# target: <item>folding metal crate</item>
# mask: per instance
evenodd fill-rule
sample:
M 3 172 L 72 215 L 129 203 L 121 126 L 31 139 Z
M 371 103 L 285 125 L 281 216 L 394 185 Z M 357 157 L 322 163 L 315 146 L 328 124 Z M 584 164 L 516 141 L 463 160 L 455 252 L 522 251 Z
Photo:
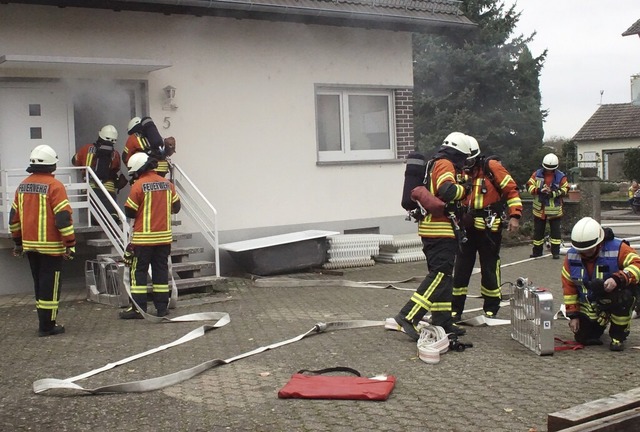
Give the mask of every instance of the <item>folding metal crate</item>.
M 553 295 L 548 291 L 537 288 L 530 283 L 527 278 L 518 278 L 510 301 L 511 311 L 512 338 L 539 355 L 553 355 L 555 346 L 553 330 Z
M 126 307 L 129 303 L 129 298 L 126 290 L 124 286 L 124 275 L 125 267 L 123 263 L 100 260 L 87 260 L 85 264 L 85 277 L 87 288 L 87 300 L 98 303 L 119 307 Z

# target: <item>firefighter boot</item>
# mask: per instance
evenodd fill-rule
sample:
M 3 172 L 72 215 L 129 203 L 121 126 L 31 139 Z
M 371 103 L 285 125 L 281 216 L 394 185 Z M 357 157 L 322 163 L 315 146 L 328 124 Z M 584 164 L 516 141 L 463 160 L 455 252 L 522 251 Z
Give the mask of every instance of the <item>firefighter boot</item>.
M 610 343 L 610 347 L 609 347 L 611 351 L 617 351 L 619 352 L 624 350 L 624 341 L 619 340 L 614 338 L 615 339 L 612 339 Z
M 39 320 L 39 325 L 38 336 L 41 337 L 51 336 L 64 333 L 66 329 L 61 325 L 56 325 L 55 321 L 51 320 L 52 312 L 51 310 L 43 309 L 37 309 L 38 316 Z
M 466 330 L 455 324 L 451 312 L 432 312 L 432 321 L 434 326 L 441 326 L 445 331 L 448 334 L 456 336 L 461 336 L 465 334 Z
M 169 314 L 168 308 L 169 298 L 169 293 L 154 293 L 154 305 L 156 309 L 157 315 L 159 317 L 163 317 Z
M 414 324 L 409 320 L 405 318 L 402 314 L 399 314 L 394 317 L 394 319 L 400 328 L 401 327 L 401 331 L 408 335 L 412 339 L 417 342 L 420 336 L 419 332 Z
M 131 304 L 126 310 L 119 313 L 119 319 L 142 319 L 144 318 L 140 312 L 135 306 L 136 305 Z M 132 298 L 142 311 L 146 313 L 147 309 L 147 294 L 132 294 Z

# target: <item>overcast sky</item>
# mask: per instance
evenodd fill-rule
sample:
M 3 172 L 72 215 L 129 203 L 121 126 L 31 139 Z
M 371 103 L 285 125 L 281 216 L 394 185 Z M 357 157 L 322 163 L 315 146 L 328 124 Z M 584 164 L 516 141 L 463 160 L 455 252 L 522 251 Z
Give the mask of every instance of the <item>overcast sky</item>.
M 593 114 L 600 104 L 627 103 L 631 101 L 630 82 L 631 75 L 640 74 L 640 37 L 620 35 L 640 18 L 640 0 L 503 0 L 508 7 L 516 2 L 516 10 L 522 12 L 515 34 L 523 34 L 527 36 L 536 31 L 537 35 L 529 46 L 534 56 L 538 56 L 547 48 L 548 54 L 541 73 L 540 82 L 543 108 L 550 111 L 544 126 L 546 140 L 554 136 L 571 138 Z

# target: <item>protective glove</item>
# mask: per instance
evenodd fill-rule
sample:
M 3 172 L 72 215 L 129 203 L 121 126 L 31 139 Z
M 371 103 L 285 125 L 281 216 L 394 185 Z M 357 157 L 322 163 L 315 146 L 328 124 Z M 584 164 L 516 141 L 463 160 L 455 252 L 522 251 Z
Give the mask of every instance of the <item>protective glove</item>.
M 126 177 L 121 173 L 120 173 L 116 181 L 116 187 L 118 192 L 125 187 L 128 183 L 128 181 Z
M 66 260 L 73 260 L 75 257 L 76 249 L 75 251 L 75 246 L 71 246 L 73 247 L 67 247 L 65 253 L 63 254 L 63 258 Z
M 24 254 L 23 247 L 22 245 L 15 245 L 12 252 L 13 256 L 16 257 L 22 258 Z
M 134 252 L 134 246 L 130 243 L 129 243 L 126 248 L 124 253 L 123 260 L 125 265 L 127 266 L 131 266 L 135 255 Z

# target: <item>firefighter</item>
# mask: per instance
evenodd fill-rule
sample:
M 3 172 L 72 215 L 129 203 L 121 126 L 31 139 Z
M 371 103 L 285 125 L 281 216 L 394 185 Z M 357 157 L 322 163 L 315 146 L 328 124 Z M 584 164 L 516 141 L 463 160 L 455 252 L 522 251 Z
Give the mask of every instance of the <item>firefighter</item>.
M 553 259 L 560 259 L 559 253 L 561 242 L 561 229 L 560 225 L 563 214 L 563 203 L 562 196 L 567 196 L 569 189 L 569 185 L 566 175 L 558 169 L 559 161 L 555 154 L 551 153 L 544 156 L 541 168 L 533 172 L 526 184 L 527 190 L 533 197 L 534 234 L 531 258 L 542 256 L 546 225 L 548 221 L 550 229 L 550 246 Z
M 500 251 L 502 238 L 503 220 L 508 218 L 507 231 L 517 232 L 522 212 L 522 204 L 516 183 L 507 170 L 496 157 L 480 155 L 480 149 L 477 141 L 474 137 L 468 136 L 472 155 L 467 160 L 467 193 L 463 202 L 466 213 L 462 217 L 466 230 L 467 242 L 463 243 L 458 253 L 454 270 L 452 312 L 454 320 L 460 320 L 465 305 L 470 277 L 478 254 L 481 268 L 481 294 L 484 300 L 483 309 L 486 317 L 495 318 L 500 307 L 501 295 Z
M 113 125 L 106 125 L 99 131 L 97 141 L 94 143 L 87 144 L 80 148 L 77 153 L 73 156 L 71 161 L 74 166 L 82 166 L 91 167 L 113 200 L 116 201 L 116 192 L 123 188 L 126 184 L 126 178 L 120 173 L 121 165 L 121 160 L 120 155 L 114 148 L 119 134 Z M 88 178 L 91 187 L 98 196 L 108 213 L 116 220 L 118 220 L 117 212 L 114 207 L 96 183 L 93 178 Z
M 28 259 L 34 283 L 36 306 L 39 323 L 38 336 L 43 337 L 65 333 L 65 327 L 56 323 L 57 319 L 61 285 L 62 261 L 74 259 L 76 242 L 72 217 L 72 210 L 64 186 L 53 174 L 57 167 L 58 158 L 56 152 L 48 145 L 39 145 L 33 149 L 30 155 L 30 165 L 26 171 L 30 174 L 17 188 L 10 213 L 10 231 L 15 245 L 12 255 L 20 257 L 25 253 Z
M 631 318 L 635 302 L 638 283 L 640 279 L 640 256 L 626 241 L 615 237 L 610 227 L 603 229 L 597 221 L 588 216 L 579 220 L 572 229 L 571 236 L 572 246 L 567 253 L 562 270 L 561 278 L 567 315 L 570 319 L 569 325 L 574 335 L 576 341 L 584 345 L 602 345 L 601 336 L 609 323 L 610 351 L 623 351 L 624 343 L 629 334 Z
M 132 298 L 142 311 L 147 312 L 147 281 L 149 266 L 151 266 L 152 274 L 153 302 L 158 317 L 168 315 L 168 304 L 170 295 L 168 261 L 171 250 L 172 236 L 171 215 L 180 211 L 180 201 L 173 184 L 154 171 L 156 161 L 143 152 L 138 152 L 128 159 L 129 175 L 135 180 L 125 205 L 125 215 L 134 221 L 131 240 L 126 249 L 125 263 L 130 266 L 130 277 Z M 139 319 L 143 317 L 134 304 L 119 314 L 121 319 Z
M 464 186 L 460 184 L 463 180 L 463 170 L 465 162 L 470 153 L 469 144 L 465 134 L 458 132 L 453 132 L 446 137 L 436 154 L 426 165 L 424 184 L 413 189 L 412 194 L 413 199 L 421 204 L 426 213 L 419 222 L 418 231 L 423 243 L 423 251 L 427 259 L 428 274 L 407 303 L 394 318 L 397 325 L 395 329 L 402 331 L 414 340 L 419 338 L 418 324 L 427 312 L 431 310 L 431 321 L 433 325 L 442 327 L 452 336 L 464 335 L 465 330 L 457 326 L 452 320 L 451 312 L 452 290 L 452 275 L 456 253 L 460 239 L 456 216 L 457 204 L 464 196 L 465 191 Z M 430 209 L 429 203 L 433 195 L 444 208 L 439 210 L 437 206 Z
M 175 140 L 172 136 L 165 139 L 161 137 L 153 120 L 149 117 L 133 117 L 128 124 L 128 132 L 129 136 L 125 145 L 122 155 L 122 160 L 127 164 L 130 157 L 139 152 L 143 152 L 154 158 L 158 161 L 155 171 L 164 178 L 170 170 L 168 157 L 175 153 Z

